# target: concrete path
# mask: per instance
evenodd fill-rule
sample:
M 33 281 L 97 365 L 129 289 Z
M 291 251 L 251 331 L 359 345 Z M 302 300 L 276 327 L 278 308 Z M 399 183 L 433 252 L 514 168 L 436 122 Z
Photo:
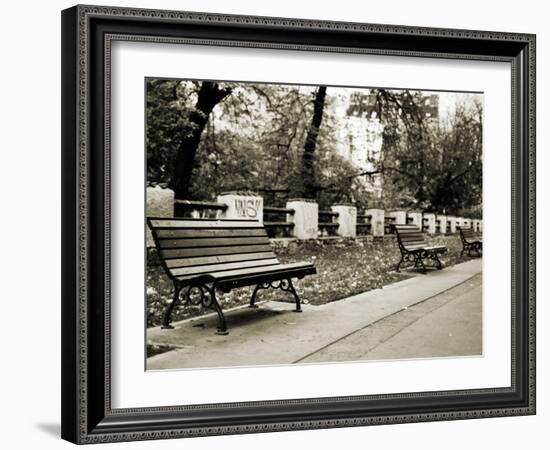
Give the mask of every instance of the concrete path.
M 438 356 L 454 356 L 481 353 L 481 259 L 475 259 L 452 267 L 422 275 L 339 301 L 320 306 L 304 305 L 302 313 L 295 313 L 291 303 L 273 302 L 262 303 L 258 309 L 238 308 L 226 314 L 230 332 L 227 336 L 215 336 L 216 316 L 212 315 L 175 323 L 175 330 L 148 329 L 146 338 L 153 343 L 175 345 L 177 349 L 147 359 L 148 370 L 183 368 L 216 367 L 289 364 L 300 362 L 310 362 Z M 451 333 L 456 338 L 445 341 L 435 336 Z M 425 336 L 421 344 L 417 343 L 419 336 Z
M 303 358 L 298 362 L 349 361 L 460 356 L 482 355 L 482 278 L 479 274 L 452 288 L 422 302 L 384 318 L 361 329 Z

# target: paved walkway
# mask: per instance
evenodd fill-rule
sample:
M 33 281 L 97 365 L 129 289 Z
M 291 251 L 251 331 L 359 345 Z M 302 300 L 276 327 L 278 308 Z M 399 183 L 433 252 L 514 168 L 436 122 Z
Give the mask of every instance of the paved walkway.
M 475 259 L 440 271 L 435 271 L 322 306 L 303 305 L 304 313 L 295 313 L 291 303 L 271 302 L 262 303 L 258 309 L 238 308 L 226 314 L 231 333 L 225 336 L 215 335 L 216 315 L 186 320 L 175 324 L 175 330 L 148 329 L 146 338 L 153 343 L 174 345 L 176 349 L 147 359 L 147 369 L 162 369 L 241 366 L 341 361 L 427 357 L 480 355 L 482 351 L 481 342 L 481 302 L 482 292 L 481 275 L 482 259 Z
M 482 276 L 478 274 L 462 283 L 429 299 L 398 312 L 369 325 L 303 358 L 298 362 L 349 361 L 415 358 L 482 355 Z

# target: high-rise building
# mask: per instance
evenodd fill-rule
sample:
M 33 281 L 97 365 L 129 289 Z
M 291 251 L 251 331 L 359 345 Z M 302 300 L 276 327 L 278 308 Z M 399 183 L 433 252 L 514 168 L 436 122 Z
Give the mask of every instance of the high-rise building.
M 342 89 L 335 96 L 335 112 L 338 123 L 338 152 L 345 157 L 361 172 L 373 172 L 377 161 L 381 158 L 384 125 L 380 119 L 380 106 L 377 101 L 376 94 L 367 89 L 354 91 L 347 89 Z M 439 97 L 436 93 L 421 96 L 421 111 L 430 120 L 437 120 L 439 116 Z M 381 196 L 382 188 L 382 178 L 378 175 L 362 177 L 365 187 L 376 196 Z M 402 95 L 400 99 L 402 107 L 398 111 L 402 114 L 412 114 L 412 108 L 418 108 L 418 97 L 415 98 L 415 103 L 409 102 Z

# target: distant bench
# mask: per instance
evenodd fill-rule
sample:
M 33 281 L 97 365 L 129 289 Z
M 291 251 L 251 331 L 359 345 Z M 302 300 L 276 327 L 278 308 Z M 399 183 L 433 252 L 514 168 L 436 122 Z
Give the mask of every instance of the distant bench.
M 461 240 L 463 247 L 461 253 L 461 257 L 467 251 L 469 256 L 471 256 L 471 252 L 475 251 L 479 257 L 482 255 L 482 238 L 479 234 L 474 232 L 471 228 L 457 227 L 460 233 Z
M 153 236 L 163 267 L 175 286 L 173 300 L 166 308 L 162 323 L 163 328 L 174 328 L 170 325 L 172 311 L 180 301 L 180 294 L 183 288 L 187 288 L 184 297 L 184 303 L 199 304 L 214 309 L 218 316 L 218 334 L 227 334 L 226 320 L 216 294 L 217 290 L 228 294 L 234 288 L 256 285 L 249 303 L 251 307 L 255 306 L 256 295 L 260 289 L 274 288 L 289 292 L 294 296 L 297 312 L 301 311 L 300 299 L 292 283 L 292 278 L 300 279 L 307 275 L 315 274 L 316 270 L 313 264 L 305 262 L 281 264 L 273 252 L 265 229 L 258 221 L 242 220 L 172 218 L 148 218 L 147 222 Z
M 421 267 L 425 272 L 426 266 L 423 259 L 428 259 L 433 260 L 437 269 L 442 270 L 442 264 L 439 259 L 438 255 L 447 251 L 447 247 L 442 245 L 432 246 L 428 245 L 421 230 L 414 225 L 395 224 L 391 224 L 390 228 L 396 235 L 398 244 L 401 254 L 401 258 L 396 269 L 398 273 L 402 263 L 414 263 L 414 267 Z

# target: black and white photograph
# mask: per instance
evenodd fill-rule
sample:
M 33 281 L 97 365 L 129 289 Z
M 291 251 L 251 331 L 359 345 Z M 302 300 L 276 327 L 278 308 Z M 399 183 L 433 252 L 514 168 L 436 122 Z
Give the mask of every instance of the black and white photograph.
M 146 159 L 144 240 L 146 248 L 145 325 L 146 370 L 183 369 L 356 362 L 429 358 L 478 358 L 483 356 L 483 158 L 484 92 L 431 90 L 399 86 L 341 86 L 146 77 L 144 154 Z

